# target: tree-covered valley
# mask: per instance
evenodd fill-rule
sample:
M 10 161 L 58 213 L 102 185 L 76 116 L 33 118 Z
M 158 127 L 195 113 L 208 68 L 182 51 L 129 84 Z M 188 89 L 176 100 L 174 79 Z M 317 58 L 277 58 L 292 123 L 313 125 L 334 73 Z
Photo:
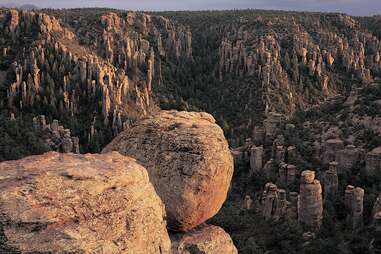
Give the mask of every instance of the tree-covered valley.
M 147 118 L 160 116 L 160 110 L 170 110 L 204 112 L 211 114 L 222 129 L 234 158 L 234 173 L 227 199 L 219 213 L 208 221 L 229 233 L 239 253 L 373 253 L 381 253 L 381 16 L 356 17 L 345 14 L 251 10 L 209 11 L 136 12 L 111 9 L 46 9 L 29 11 L 2 8 L 0 15 L 0 161 L 9 161 L 53 151 L 78 154 L 99 153 L 116 137 Z M 147 127 L 147 136 L 154 132 Z M 4 233 L 0 232 L 0 245 Z

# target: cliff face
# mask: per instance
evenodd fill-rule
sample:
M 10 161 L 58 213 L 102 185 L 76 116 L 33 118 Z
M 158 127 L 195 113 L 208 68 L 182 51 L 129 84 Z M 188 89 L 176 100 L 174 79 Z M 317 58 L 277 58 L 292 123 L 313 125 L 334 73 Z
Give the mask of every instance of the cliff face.
M 138 13 L 129 13 L 119 14 L 105 12 L 100 16 L 93 14 L 86 18 L 75 17 L 66 23 L 53 15 L 44 13 L 1 9 L 0 14 L 0 46 L 2 50 L 0 81 L 2 99 L 0 106 L 2 112 L 10 112 L 18 117 L 24 114 L 46 115 L 47 120 L 59 119 L 66 127 L 71 128 L 73 133 L 79 137 L 85 151 L 96 151 L 100 148 L 90 148 L 93 142 L 99 147 L 139 118 L 151 113 L 157 108 L 153 100 L 152 87 L 161 82 L 161 58 L 167 58 L 177 62 L 181 58 L 192 59 L 192 33 L 184 27 L 176 27 L 169 20 L 162 17 L 153 17 Z
M 12 11 L 2 11 L 2 31 L 4 48 L 9 48 L 4 58 L 13 62 L 6 71 L 9 77 L 5 107 L 10 111 L 19 114 L 26 111 L 38 113 L 48 112 L 50 116 L 62 116 L 85 119 L 88 123 L 95 117 L 103 120 L 105 126 L 110 126 L 115 134 L 120 131 L 127 120 L 133 120 L 141 115 L 145 115 L 153 109 L 152 100 L 147 83 L 143 78 L 144 84 L 140 86 L 135 82 L 131 82 L 131 76 L 126 75 L 126 70 L 116 67 L 111 63 L 79 44 L 77 36 L 70 29 L 65 27 L 55 18 L 42 13 Z M 82 126 L 88 128 L 87 133 L 91 135 L 90 126 Z
M 301 13 L 261 11 L 215 12 L 196 12 L 144 13 L 95 9 L 35 12 L 2 9 L 0 17 L 1 39 L 0 93 L 3 100 L 0 104 L 2 112 L 13 113 L 18 117 L 23 113 L 32 113 L 33 117 L 44 114 L 49 121 L 57 119 L 79 139 L 84 151 L 98 151 L 116 135 L 138 119 L 155 111 L 157 104 L 166 109 L 201 110 L 213 113 L 223 128 L 232 145 L 242 144 L 244 138 L 252 134 L 252 129 L 274 114 L 284 114 L 286 119 L 299 110 L 312 107 L 338 94 L 349 94 L 354 86 L 362 87 L 381 76 L 381 46 L 377 18 L 362 19 L 340 14 Z
M 380 40 L 370 32 L 361 29 L 359 22 L 350 16 L 342 15 L 330 15 L 324 16 L 311 14 L 304 17 L 291 15 L 281 15 L 274 17 L 259 16 L 255 20 L 251 19 L 225 28 L 225 32 L 219 50 L 219 67 L 218 72 L 221 82 L 229 74 L 241 76 L 251 76 L 256 77 L 260 80 L 263 91 L 263 101 L 266 112 L 272 111 L 289 114 L 300 108 L 323 100 L 328 97 L 345 91 L 348 87 L 340 82 L 347 75 L 363 83 L 371 81 L 374 77 L 379 75 L 381 69 L 380 56 L 381 47 Z M 256 31 L 259 27 L 262 31 Z
M 197 12 L 184 17 L 183 13 L 171 13 L 167 14 L 171 19 L 189 24 L 193 34 L 193 55 L 197 65 L 203 64 L 205 71 L 194 78 L 193 82 L 188 80 L 193 78 L 188 76 L 182 82 L 181 77 L 174 87 L 185 84 L 175 91 L 185 100 L 189 108 L 193 106 L 206 107 L 207 112 L 213 112 L 218 120 L 224 126 L 229 139 L 234 146 L 238 142 L 241 146 L 256 125 L 262 125 L 262 121 L 273 112 L 283 114 L 288 118 L 296 112 L 321 103 L 338 94 L 348 95 L 354 85 L 365 86 L 381 76 L 381 64 L 380 57 L 381 47 L 378 23 L 375 23 L 376 17 L 365 20 L 343 14 L 305 13 L 248 10 L 232 12 L 226 11 L 210 13 Z M 190 96 L 190 89 L 195 89 L 194 96 Z M 208 94 L 207 98 L 202 96 L 198 91 Z M 196 22 L 202 17 L 205 22 Z M 180 101 L 180 106 L 185 104 Z

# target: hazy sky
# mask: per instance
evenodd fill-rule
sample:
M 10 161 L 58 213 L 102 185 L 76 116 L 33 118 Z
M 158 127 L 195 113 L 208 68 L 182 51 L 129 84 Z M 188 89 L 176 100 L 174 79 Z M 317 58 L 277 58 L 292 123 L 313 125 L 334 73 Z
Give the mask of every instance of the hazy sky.
M 215 9 L 253 8 L 258 9 L 274 9 L 293 10 L 343 12 L 355 15 L 368 15 L 381 14 L 381 0 L 92 0 L 88 1 L 76 0 L 14 0 L 0 0 L 0 4 L 12 3 L 15 4 L 33 4 L 39 7 L 69 8 L 78 7 L 108 7 L 133 10 L 192 10 Z

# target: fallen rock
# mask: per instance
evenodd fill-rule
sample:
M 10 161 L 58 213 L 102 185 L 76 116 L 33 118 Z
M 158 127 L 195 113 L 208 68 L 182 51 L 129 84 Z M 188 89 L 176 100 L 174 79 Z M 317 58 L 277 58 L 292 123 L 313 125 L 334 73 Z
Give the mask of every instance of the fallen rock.
M 165 204 L 168 218 L 168 225 L 171 230 L 180 231 L 186 231 L 199 225 L 216 214 L 220 209 L 226 198 L 233 172 L 233 159 L 222 130 L 215 122 L 214 118 L 206 113 L 200 113 L 169 111 L 162 111 L 156 115 L 142 120 L 134 126 L 118 135 L 102 152 L 107 152 L 115 150 L 121 153 L 135 158 L 146 167 L 157 192 Z
M 239 253 L 235 247 L 231 238 L 222 228 L 216 226 L 204 224 L 186 233 L 179 233 L 171 235 L 172 247 L 172 254 L 220 254 L 222 253 L 227 254 L 234 254 Z
M 158 253 L 171 253 L 170 241 L 166 228 L 164 207 L 150 182 L 146 170 L 132 159 L 121 155 L 115 152 L 101 155 L 78 155 L 51 152 L 43 155 L 28 157 L 18 161 L 4 162 L 0 164 L 0 253 L 127 253 L 133 254 Z

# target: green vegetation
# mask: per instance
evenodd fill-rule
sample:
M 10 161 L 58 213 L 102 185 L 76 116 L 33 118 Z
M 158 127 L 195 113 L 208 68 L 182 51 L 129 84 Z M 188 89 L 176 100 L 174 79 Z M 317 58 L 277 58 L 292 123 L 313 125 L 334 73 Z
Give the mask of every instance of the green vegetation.
M 227 11 L 173 12 L 147 13 L 167 17 L 175 26 L 157 28 L 162 33 L 163 44 L 172 44 L 166 40 L 172 36 L 185 40 L 183 34 L 188 31 L 192 32 L 192 59 L 187 58 L 183 53 L 177 60 L 171 48 L 162 55 L 158 53 L 158 41 L 153 31 L 142 31 L 145 24 L 137 23 L 126 31 L 109 31 L 114 41 L 125 40 L 125 36 L 141 38 L 149 42 L 155 53 L 155 75 L 152 82 L 153 94 L 149 94 L 162 109 L 174 109 L 192 111 L 206 111 L 212 114 L 223 129 L 232 147 L 241 146 L 247 137 L 251 137 L 254 126 L 261 126 L 268 110 L 286 114 L 295 128 L 290 131 L 284 125 L 281 131 L 287 145 L 294 145 L 301 156 L 293 162 L 298 169 L 316 168 L 319 178 L 324 168 L 315 155 L 314 141 L 321 142 L 320 135 L 330 127 L 339 127 L 346 145 L 351 137 L 358 146 L 368 151 L 381 145 L 381 135 L 366 122 L 381 116 L 381 85 L 377 78 L 381 76 L 381 67 L 375 63 L 376 51 L 380 50 L 381 28 L 380 17 L 356 18 L 340 14 L 307 13 L 253 10 Z M 9 48 L 7 54 L 0 54 L 0 161 L 17 159 L 30 155 L 44 153 L 52 148 L 46 145 L 46 137 L 42 131 L 34 129 L 32 118 L 38 115 L 45 115 L 49 123 L 56 119 L 75 136 L 80 138 L 81 152 L 99 152 L 116 135 L 110 124 L 104 124 L 103 109 L 104 90 L 98 87 L 91 93 L 88 81 L 81 81 L 80 67 L 43 40 L 36 25 L 30 29 L 24 24 L 17 32 L 24 39 L 16 40 L 1 27 L 0 49 Z M 258 175 L 248 177 L 248 164 L 236 170 L 230 195 L 220 213 L 212 219 L 211 223 L 223 227 L 232 237 L 240 253 L 268 254 L 273 253 L 340 253 L 357 254 L 368 253 L 370 240 L 375 232 L 368 226 L 358 232 L 353 233 L 345 223 L 346 214 L 342 198 L 326 201 L 325 206 L 324 224 L 320 232 L 310 239 L 303 234 L 303 230 L 295 221 L 286 219 L 275 222 L 266 222 L 256 210 L 246 211 L 241 208 L 243 194 L 259 193 L 269 180 L 277 184 L 277 168 L 272 168 L 268 178 Z M 127 11 L 104 9 L 84 9 L 56 10 L 48 9 L 43 11 L 60 19 L 63 26 L 74 32 L 75 36 L 71 50 L 86 56 L 90 52 L 116 70 L 115 75 L 127 73 L 130 89 L 143 91 L 147 74 L 147 55 L 137 70 L 133 70 L 130 62 L 119 61 L 118 56 L 123 55 L 119 44 L 109 45 L 109 38 L 103 39 L 105 28 L 100 21 L 102 16 L 112 11 L 125 22 L 129 16 Z M 44 74 L 33 106 L 21 107 L 22 94 L 18 92 L 9 100 L 9 88 L 16 80 L 13 62 L 23 65 L 29 59 L 20 78 L 24 81 L 28 79 L 31 50 L 40 47 L 44 50 L 46 62 L 39 65 L 39 71 Z M 359 165 L 355 169 L 340 175 L 340 194 L 348 184 L 364 187 L 366 193 L 364 205 L 367 226 L 369 221 L 371 208 L 381 188 L 378 177 L 370 179 L 363 174 L 364 165 Z M 129 90 L 128 101 L 122 105 L 124 119 L 131 123 L 140 116 L 133 107 L 140 103 L 137 95 Z M 65 96 L 70 98 L 77 110 L 70 111 L 62 102 Z M 358 88 L 356 100 L 346 106 L 346 97 Z M 222 60 L 223 41 L 227 44 L 227 53 Z M 106 57 L 113 45 L 115 58 Z M 297 191 L 300 183 L 296 182 L 289 190 Z M 339 94 L 344 95 L 331 102 L 328 98 Z M 329 53 L 335 56 L 334 62 L 329 64 Z M 92 73 L 91 81 L 96 80 L 99 73 Z M 376 84 L 366 76 L 366 70 L 375 80 Z M 16 113 L 16 119 L 10 119 L 11 112 Z M 95 132 L 90 138 L 91 126 Z M 64 95 L 64 90 L 68 90 L 71 94 Z M 115 120 L 110 112 L 110 122 Z M 102 77 L 104 84 L 109 77 Z M 361 63 L 362 68 L 354 68 Z
M 0 161 L 9 160 L 14 160 L 19 159 L 26 156 L 36 154 L 41 154 L 48 151 L 45 141 L 42 137 L 42 132 L 33 129 L 32 119 L 20 118 L 15 120 L 11 120 L 8 115 L 2 114 L 0 116 Z

